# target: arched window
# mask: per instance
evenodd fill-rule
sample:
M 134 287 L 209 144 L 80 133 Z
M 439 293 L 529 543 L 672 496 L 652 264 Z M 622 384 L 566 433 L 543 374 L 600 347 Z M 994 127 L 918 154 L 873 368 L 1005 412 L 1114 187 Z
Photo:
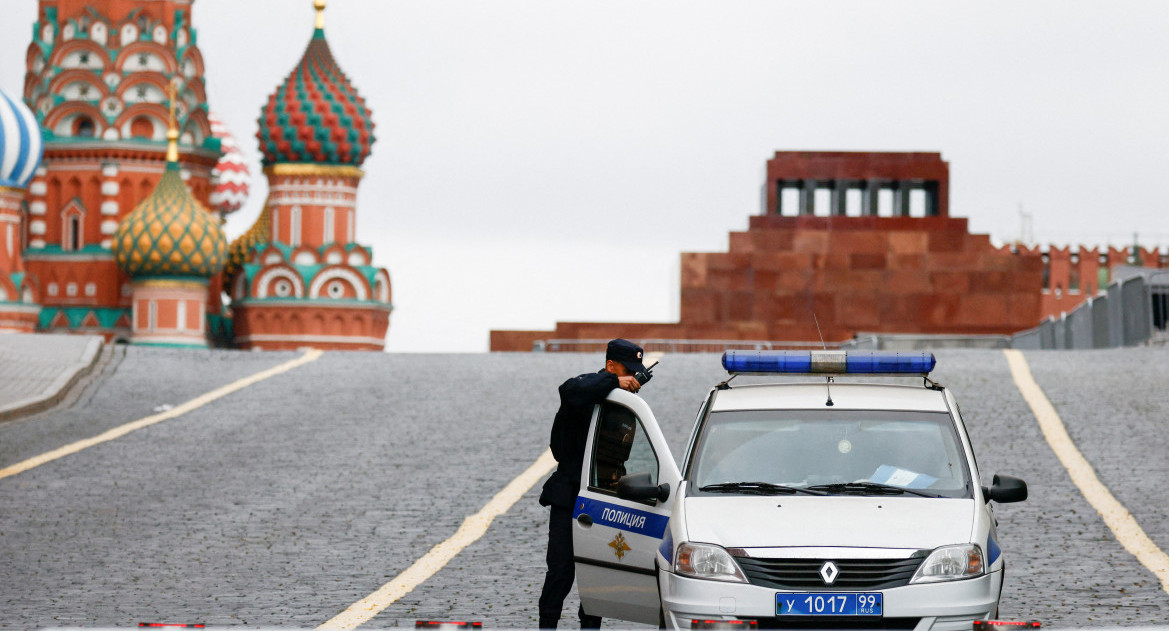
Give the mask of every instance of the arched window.
M 81 249 L 82 245 L 82 230 L 81 217 L 76 214 L 71 214 L 66 218 L 65 225 L 65 233 L 63 236 L 63 248 L 68 251 L 75 251 Z
M 89 118 L 85 116 L 79 116 L 74 123 L 74 137 L 82 137 L 91 138 L 95 136 L 96 128 L 94 122 Z
M 323 241 L 324 244 L 329 244 L 334 242 L 335 225 L 334 210 L 332 207 L 326 207 L 324 211 L 324 218 Z
M 137 139 L 144 139 L 148 140 L 153 138 L 154 134 L 154 125 L 147 117 L 137 117 L 131 122 L 130 131 L 131 137 Z

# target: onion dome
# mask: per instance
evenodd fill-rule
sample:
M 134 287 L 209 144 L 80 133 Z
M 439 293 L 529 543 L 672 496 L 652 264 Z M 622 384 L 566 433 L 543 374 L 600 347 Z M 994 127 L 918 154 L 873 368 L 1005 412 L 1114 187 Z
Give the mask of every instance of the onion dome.
M 300 62 L 271 96 L 262 111 L 257 135 L 265 166 L 280 163 L 310 163 L 360 166 L 368 156 L 375 141 L 371 113 L 362 98 L 336 63 L 325 38 L 321 13 L 324 3 L 317 0 L 318 20 L 311 40 Z
M 43 152 L 43 141 L 40 127 L 36 118 L 22 101 L 12 99 L 0 90 L 0 187 L 18 189 L 26 188 L 40 163 Z
M 226 255 L 226 241 L 218 221 L 191 194 L 181 176 L 177 162 L 171 161 L 154 191 L 120 222 L 114 234 L 114 249 L 118 265 L 131 277 L 210 277 L 222 270 Z
M 210 202 L 213 210 L 226 214 L 239 210 L 246 201 L 249 192 L 250 172 L 245 159 L 234 137 L 218 117 L 213 113 L 208 114 L 212 136 L 219 139 L 223 155 L 212 171 L 213 188 L 210 194 Z

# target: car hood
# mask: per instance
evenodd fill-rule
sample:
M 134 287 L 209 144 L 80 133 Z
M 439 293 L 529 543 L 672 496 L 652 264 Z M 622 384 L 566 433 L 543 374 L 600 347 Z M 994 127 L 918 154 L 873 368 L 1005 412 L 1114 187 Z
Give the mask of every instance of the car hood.
M 968 542 L 971 538 L 975 506 L 971 499 L 834 496 L 820 497 L 774 496 L 728 496 L 724 497 L 687 497 L 685 503 L 687 536 L 690 541 L 711 543 L 736 548 L 775 547 L 849 547 L 930 549 L 945 545 Z

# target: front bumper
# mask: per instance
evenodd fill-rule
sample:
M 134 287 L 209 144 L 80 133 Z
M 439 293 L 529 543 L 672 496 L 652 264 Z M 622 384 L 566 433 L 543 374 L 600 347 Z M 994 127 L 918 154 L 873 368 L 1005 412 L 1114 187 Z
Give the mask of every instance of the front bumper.
M 683 577 L 669 572 L 659 572 L 659 586 L 667 627 L 680 630 L 689 630 L 693 619 L 714 620 L 758 620 L 760 628 L 822 628 L 836 622 L 847 622 L 850 627 L 872 622 L 872 627 L 911 628 L 915 631 L 969 631 L 974 620 L 988 619 L 997 609 L 1002 573 L 994 572 L 978 578 L 940 583 L 908 585 L 879 591 L 883 593 L 884 616 L 874 618 L 853 616 L 840 617 L 820 616 L 801 618 L 775 617 L 777 590 L 743 583 L 729 583 Z

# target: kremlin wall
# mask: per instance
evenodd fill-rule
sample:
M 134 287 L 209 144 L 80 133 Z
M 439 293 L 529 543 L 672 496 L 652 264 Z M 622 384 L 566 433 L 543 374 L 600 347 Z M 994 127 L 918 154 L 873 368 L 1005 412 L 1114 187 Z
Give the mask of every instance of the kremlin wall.
M 1036 326 L 1044 318 L 1068 312 L 1108 285 L 1113 265 L 1169 267 L 1166 253 L 1146 250 L 994 247 L 988 235 L 970 234 L 966 219 L 949 215 L 949 164 L 937 153 L 779 151 L 767 164 L 765 213 L 750 217 L 747 231 L 730 233 L 727 253 L 682 253 L 679 323 L 611 323 L 561 322 L 551 331 L 491 331 L 492 351 L 530 351 L 544 341 L 605 340 L 619 336 L 640 340 L 820 342 L 842 342 L 862 333 L 965 335 L 1010 334 Z
M 0 331 L 99 334 L 109 341 L 175 346 L 275 349 L 303 348 L 382 350 L 392 308 L 389 274 L 374 264 L 372 250 L 356 241 L 356 200 L 364 163 L 375 140 L 370 109 L 333 58 L 324 30 L 324 0 L 314 0 L 318 18 L 303 56 L 261 109 L 257 132 L 270 194 L 258 220 L 241 238 L 227 244 L 220 224 L 247 199 L 249 172 L 236 143 L 214 116 L 207 101 L 203 62 L 192 23 L 192 0 L 39 0 L 22 100 L 0 91 Z
M 313 0 L 318 15 L 303 56 L 260 108 L 257 133 L 269 195 L 255 223 L 235 241 L 227 243 L 220 224 L 247 199 L 250 172 L 234 139 L 216 118 L 207 100 L 203 61 L 192 20 L 193 0 L 39 0 L 22 99 L 0 90 L 0 331 L 98 334 L 113 343 L 254 349 L 383 349 L 392 308 L 390 274 L 375 263 L 372 249 L 356 240 L 357 194 L 375 138 L 371 111 L 334 58 L 324 30 L 325 0 Z M 1072 309 L 1107 285 L 1115 265 L 1169 267 L 1166 254 L 1147 250 L 994 246 L 987 235 L 970 234 L 966 219 L 950 215 L 949 166 L 938 153 L 780 151 L 767 163 L 765 210 L 742 232 L 731 233 L 727 252 L 681 254 L 680 319 L 675 323 L 558 323 L 552 331 L 491 331 L 490 350 L 529 351 L 541 340 L 641 339 L 787 341 L 847 340 L 860 333 L 977 335 L 1015 333 Z

